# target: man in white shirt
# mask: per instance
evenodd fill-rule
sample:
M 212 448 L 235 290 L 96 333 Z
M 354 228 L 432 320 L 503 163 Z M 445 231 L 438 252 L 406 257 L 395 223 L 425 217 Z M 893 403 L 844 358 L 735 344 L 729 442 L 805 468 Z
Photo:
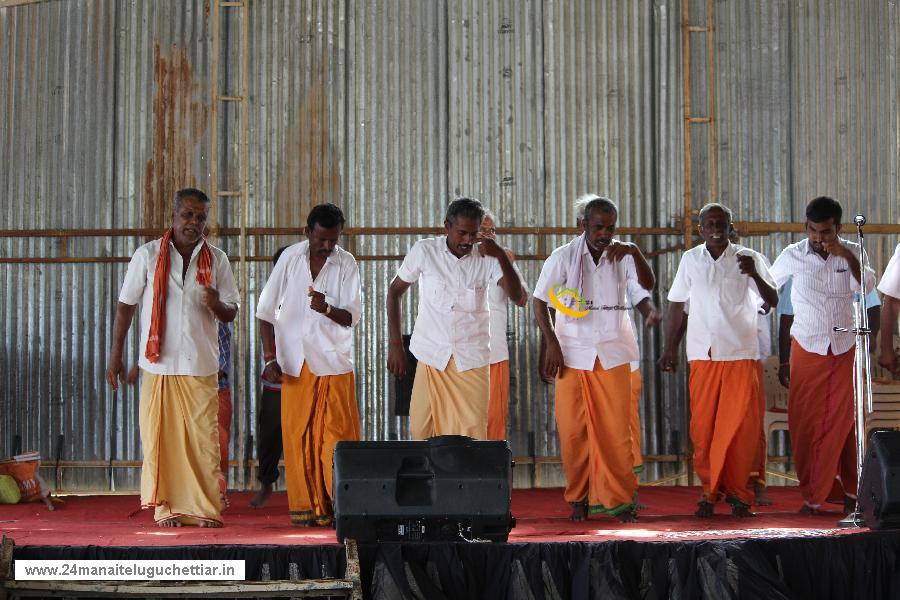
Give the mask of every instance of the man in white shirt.
M 670 290 L 666 348 L 658 363 L 662 371 L 673 371 L 677 366 L 685 303 L 689 301 L 691 314 L 687 327 L 687 357 L 690 364 L 691 439 L 694 446 L 694 468 L 703 483 L 703 495 L 695 515 L 705 519 L 713 514 L 714 504 L 724 495 L 736 516 L 752 516 L 750 508 L 754 495 L 747 485 L 755 457 L 761 424 L 758 399 L 760 382 L 757 371 L 759 348 L 757 336 L 757 308 L 760 298 L 771 305 L 777 304 L 777 293 L 762 256 L 750 249 L 730 243 L 728 236 L 732 221 L 731 211 L 720 204 L 708 204 L 699 211 L 699 232 L 705 243 L 689 250 L 683 255 Z
M 894 374 L 898 373 L 898 356 L 893 344 L 893 338 L 894 332 L 897 328 L 898 316 L 900 312 L 900 244 L 898 244 L 893 255 L 886 268 L 877 289 L 884 295 L 880 326 L 881 336 L 879 364 Z
M 406 371 L 406 360 L 401 337 L 401 297 L 413 283 L 420 281 L 418 311 L 409 349 L 418 360 L 410 406 L 410 430 L 413 437 L 419 439 L 448 434 L 465 435 L 482 440 L 486 437 L 489 396 L 490 320 L 487 298 L 490 286 L 499 285 L 513 302 L 520 302 L 525 293 L 518 275 L 505 251 L 493 240 L 479 235 L 485 210 L 479 201 L 463 198 L 450 203 L 445 216 L 445 236 L 420 240 L 410 249 L 388 291 L 387 302 L 389 336 L 388 371 L 396 377 L 403 377 Z
M 341 208 L 329 203 L 317 205 L 310 211 L 304 233 L 308 239 L 288 247 L 281 255 L 259 297 L 256 315 L 259 319 L 264 363 L 263 379 L 272 383 L 281 383 L 282 439 L 290 516 L 293 524 L 327 526 L 332 522 L 332 464 L 334 447 L 339 440 L 360 440 L 360 426 L 355 394 L 352 348 L 352 328 L 358 324 L 361 313 L 361 296 L 359 272 L 355 258 L 337 244 L 345 221 Z
M 115 391 L 123 379 L 122 348 L 136 308 L 140 302 L 140 367 L 143 372 L 139 420 L 144 459 L 141 474 L 141 507 L 155 507 L 155 521 L 161 526 L 198 525 L 204 527 L 222 527 L 219 480 L 221 474 L 218 423 L 218 321 L 232 322 L 237 314 L 239 296 L 227 256 L 222 251 L 208 244 L 203 235 L 211 202 L 202 191 L 188 187 L 175 193 L 173 224 L 162 238 L 143 245 L 133 255 L 119 296 L 106 379 Z
M 507 327 L 508 321 L 507 306 L 509 299 L 501 286 L 492 284 L 488 291 L 488 301 L 490 313 L 490 394 L 487 424 L 487 439 L 502 440 L 507 438 L 506 431 L 508 416 L 508 405 L 510 386 L 509 361 L 509 350 L 507 340 Z M 480 230 L 482 237 L 496 241 L 497 218 L 491 211 L 486 209 Z M 511 250 L 504 248 L 504 250 L 515 268 L 515 258 Z M 519 302 L 514 304 L 520 306 L 525 306 L 527 290 Z M 522 276 L 516 268 L 517 275 Z
M 630 425 L 632 409 L 630 363 L 639 359 L 636 339 L 626 308 L 626 291 L 629 281 L 635 281 L 645 289 L 652 289 L 656 278 L 638 246 L 614 239 L 618 210 L 613 201 L 595 196 L 586 205 L 581 236 L 554 251 L 544 264 L 534 292 L 533 303 L 537 321 L 546 343 L 543 361 L 544 376 L 556 378 L 555 403 L 563 466 L 567 479 L 564 496 L 573 508 L 571 520 L 585 520 L 589 514 L 607 514 L 626 522 L 635 521 L 634 494 L 637 488 Z M 556 309 L 555 325 L 550 323 L 548 304 Z
M 783 382 L 789 381 L 788 417 L 793 456 L 804 502 L 801 513 L 815 513 L 821 509 L 838 475 L 844 489 L 846 510 L 851 510 L 855 504 L 857 483 L 853 405 L 853 372 L 855 337 L 852 333 L 834 332 L 833 326 L 853 328 L 853 301 L 862 281 L 858 245 L 840 238 L 842 209 L 839 203 L 829 197 L 817 197 L 806 208 L 806 239 L 786 247 L 772 265 L 771 273 L 779 287 L 792 280 L 791 297 L 794 313 L 789 357 L 782 355 L 779 376 Z M 874 272 L 869 268 L 865 275 L 865 294 L 874 286 Z

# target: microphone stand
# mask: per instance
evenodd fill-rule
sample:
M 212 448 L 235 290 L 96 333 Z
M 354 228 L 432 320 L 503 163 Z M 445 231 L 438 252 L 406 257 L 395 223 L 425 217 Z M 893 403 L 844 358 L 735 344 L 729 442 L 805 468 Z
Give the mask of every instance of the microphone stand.
M 865 522 L 859 506 L 859 500 L 862 484 L 862 471 L 866 445 L 865 414 L 873 410 L 871 371 L 871 361 L 869 349 L 869 339 L 870 331 L 867 312 L 865 280 L 868 267 L 868 259 L 864 247 L 863 225 L 867 222 L 865 216 L 860 214 L 854 218 L 857 229 L 859 244 L 860 286 L 860 300 L 856 305 L 854 313 L 854 328 L 833 327 L 834 331 L 855 333 L 854 390 L 854 397 L 857 461 L 857 497 L 854 510 L 836 524 L 841 528 L 865 527 Z

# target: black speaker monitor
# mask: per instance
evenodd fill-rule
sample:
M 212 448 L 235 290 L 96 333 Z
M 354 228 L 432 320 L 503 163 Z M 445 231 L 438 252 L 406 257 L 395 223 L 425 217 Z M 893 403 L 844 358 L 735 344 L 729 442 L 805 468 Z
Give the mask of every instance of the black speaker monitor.
M 422 441 L 385 441 L 339 442 L 335 447 L 333 481 L 335 521 L 338 541 L 350 538 L 362 542 L 387 541 L 457 541 L 478 539 L 505 542 L 514 523 L 510 511 L 512 480 L 510 448 L 505 441 L 477 441 L 464 436 L 441 436 Z
M 867 526 L 873 529 L 889 529 L 900 528 L 900 431 L 874 431 L 870 437 L 863 466 L 859 500 L 859 506 Z

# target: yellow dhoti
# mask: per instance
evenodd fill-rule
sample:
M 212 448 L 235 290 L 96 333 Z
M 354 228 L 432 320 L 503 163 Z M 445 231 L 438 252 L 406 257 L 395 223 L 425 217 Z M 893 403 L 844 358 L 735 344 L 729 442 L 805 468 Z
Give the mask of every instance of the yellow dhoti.
M 139 423 L 144 456 L 141 477 L 141 502 L 143 507 L 155 507 L 155 518 L 158 522 L 175 516 L 183 524 L 197 525 L 204 521 L 222 523 L 218 481 L 221 473 L 217 415 L 218 411 L 217 379 L 215 375 L 196 376 L 157 375 L 144 371 L 140 396 Z
M 413 387 L 410 408 L 410 428 L 413 439 L 423 439 L 440 435 L 463 435 L 478 439 L 485 439 L 487 432 L 488 408 L 490 390 L 489 365 L 458 372 L 454 361 L 451 357 L 445 370 L 441 371 L 422 362 L 418 363 Z
M 487 439 L 494 440 L 507 440 L 506 431 L 510 384 L 509 361 L 505 360 L 490 365 L 490 395 L 487 426 Z
M 283 374 L 281 394 L 282 436 L 289 509 L 292 522 L 307 525 L 328 525 L 332 517 L 332 484 L 334 447 L 339 440 L 355 441 L 360 439 L 360 421 L 355 395 L 355 380 L 352 372 L 339 375 L 315 376 L 305 362 L 298 378 Z

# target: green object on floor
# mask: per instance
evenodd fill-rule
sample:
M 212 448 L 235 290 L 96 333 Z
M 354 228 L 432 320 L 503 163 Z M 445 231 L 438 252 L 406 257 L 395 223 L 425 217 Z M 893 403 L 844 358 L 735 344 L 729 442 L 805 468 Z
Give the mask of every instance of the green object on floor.
M 0 475 L 0 504 L 15 504 L 19 502 L 21 498 L 21 494 L 17 483 L 14 478 L 8 475 Z

